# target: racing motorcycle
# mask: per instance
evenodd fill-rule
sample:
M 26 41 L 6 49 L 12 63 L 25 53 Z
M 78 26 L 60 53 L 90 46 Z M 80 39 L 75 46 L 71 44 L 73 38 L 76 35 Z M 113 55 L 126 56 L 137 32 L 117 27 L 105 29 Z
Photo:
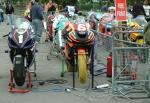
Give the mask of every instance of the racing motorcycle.
M 104 33 L 106 35 L 111 35 L 112 33 L 111 32 L 112 24 L 114 20 L 114 14 L 109 13 L 105 13 L 102 17 L 99 23 L 99 32 Z
M 71 22 L 66 25 L 62 31 L 63 37 L 65 41 L 64 51 L 66 59 L 67 68 L 69 72 L 73 72 L 73 87 L 75 87 L 75 77 L 74 73 L 76 72 L 78 73 L 78 77 L 81 84 L 82 84 L 86 83 L 88 74 L 88 69 L 92 75 L 92 68 L 94 60 L 93 56 L 94 52 L 93 44 L 94 45 L 95 34 L 94 32 L 90 30 L 90 26 L 89 23 L 86 22 L 84 17 L 79 17 L 73 22 Z
M 9 51 L 4 51 L 7 53 L 9 52 L 11 63 L 12 61 L 13 67 L 11 71 L 10 69 L 10 82 L 9 80 L 10 91 L 13 91 L 15 84 L 18 86 L 23 86 L 26 80 L 27 75 L 28 76 L 28 80 L 27 87 L 31 88 L 32 86 L 31 79 L 31 75 L 29 69 L 32 65 L 34 63 L 35 65 L 35 58 L 36 48 L 36 44 L 34 35 L 34 31 L 30 23 L 27 19 L 21 18 L 17 18 L 15 22 L 15 24 L 12 29 L 10 33 L 3 37 L 8 36 L 8 45 L 10 49 Z M 36 71 L 36 67 L 34 64 L 34 74 L 36 77 L 35 69 Z M 14 80 L 15 82 L 15 83 L 13 82 Z
M 54 37 L 53 28 L 53 21 L 54 17 L 51 13 L 49 16 L 48 14 L 47 26 L 47 30 L 48 30 L 47 34 L 47 38 L 49 38 L 50 41 L 53 41 L 53 35 Z M 46 40 L 47 40 L 48 39 L 46 39 Z
M 58 16 L 55 16 L 52 26 L 53 30 L 52 28 L 53 34 L 53 39 L 50 43 L 50 55 L 53 55 L 57 57 L 61 57 L 62 53 L 61 50 L 62 52 L 61 48 L 62 42 L 61 40 L 62 40 L 61 36 L 61 32 L 64 26 L 65 22 L 69 21 L 68 20 L 64 15 L 60 14 L 56 15 Z M 49 59 L 49 54 L 47 57 L 48 61 Z

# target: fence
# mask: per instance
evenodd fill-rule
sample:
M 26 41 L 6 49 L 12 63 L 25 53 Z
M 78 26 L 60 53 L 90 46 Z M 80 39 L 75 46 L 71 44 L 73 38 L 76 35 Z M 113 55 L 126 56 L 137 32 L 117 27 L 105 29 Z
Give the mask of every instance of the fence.
M 150 79 L 150 57 L 149 53 L 150 47 L 145 46 L 147 45 L 142 45 L 134 43 L 129 41 L 126 37 L 129 37 L 133 32 L 136 33 L 140 31 L 118 31 L 114 33 L 113 32 L 112 39 L 112 89 L 114 93 L 120 93 L 127 96 L 131 98 L 149 97 L 150 95 L 150 83 L 149 85 Z M 137 95 L 140 97 L 136 97 L 134 93 L 142 93 L 141 95 Z M 145 94 L 146 92 L 146 96 L 143 95 L 143 93 Z M 121 35 L 121 40 L 120 38 Z

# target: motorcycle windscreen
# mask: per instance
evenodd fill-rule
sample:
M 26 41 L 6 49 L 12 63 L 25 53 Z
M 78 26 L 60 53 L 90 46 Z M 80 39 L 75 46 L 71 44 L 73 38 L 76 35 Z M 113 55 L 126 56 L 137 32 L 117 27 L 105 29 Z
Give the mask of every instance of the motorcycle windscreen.
M 19 19 L 16 19 L 14 27 L 16 28 L 16 29 L 13 35 L 16 42 L 20 44 L 23 44 L 24 42 L 27 38 L 29 34 L 27 31 L 30 27 L 31 29 L 30 23 L 27 19 L 21 18 L 17 18 Z

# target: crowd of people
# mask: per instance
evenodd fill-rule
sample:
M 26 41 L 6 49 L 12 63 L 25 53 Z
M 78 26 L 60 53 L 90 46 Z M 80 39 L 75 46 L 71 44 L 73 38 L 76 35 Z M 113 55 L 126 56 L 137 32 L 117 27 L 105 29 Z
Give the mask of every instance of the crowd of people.
M 46 3 L 42 4 L 41 5 L 40 0 L 31 0 L 31 1 L 27 3 L 26 8 L 24 11 L 23 16 L 24 18 L 28 19 L 31 23 L 35 32 L 36 37 L 36 41 L 39 42 L 40 42 L 41 34 L 42 36 L 43 21 L 46 20 L 48 15 L 50 14 L 54 14 L 56 10 L 58 13 L 58 5 L 51 0 L 50 0 Z M 5 11 L 5 13 L 7 16 L 7 25 L 10 25 L 12 27 L 14 24 L 14 20 L 13 16 L 14 12 L 14 8 L 11 2 L 8 1 L 6 4 L 5 9 L 4 11 L 1 8 L 0 11 L 0 22 L 3 22 L 4 18 L 4 13 Z M 21 13 L 20 15 L 22 15 Z
M 36 39 L 39 43 L 42 32 L 42 27 L 43 23 L 42 25 L 45 16 L 50 13 L 54 14 L 56 10 L 57 12 L 58 10 L 58 5 L 51 0 L 50 0 L 46 3 L 42 5 L 40 4 L 39 0 L 33 0 L 26 5 L 26 9 L 23 15 L 23 16 L 31 22 L 32 22 L 33 28 L 34 28 L 35 34 L 37 38 Z M 143 5 L 140 0 L 135 0 L 133 5 L 132 8 L 131 12 L 133 16 L 133 18 L 135 18 L 139 15 L 143 15 L 147 18 L 150 18 L 150 6 L 148 0 L 144 0 Z M 9 3 L 6 3 L 5 13 L 7 16 L 7 24 L 12 26 L 14 23 L 13 15 L 14 13 L 14 8 L 12 4 L 12 3 L 7 2 Z M 77 12 L 77 10 L 74 6 L 66 5 L 66 7 L 62 10 L 69 12 L 68 14 L 70 15 L 74 15 L 74 13 L 75 12 Z M 3 17 L 4 12 L 1 8 L 0 10 L 0 22 L 3 22 L 4 20 L 4 15 Z M 102 12 L 103 11 L 107 11 L 108 9 L 107 4 L 101 7 Z M 73 12 L 71 11 L 75 11 Z

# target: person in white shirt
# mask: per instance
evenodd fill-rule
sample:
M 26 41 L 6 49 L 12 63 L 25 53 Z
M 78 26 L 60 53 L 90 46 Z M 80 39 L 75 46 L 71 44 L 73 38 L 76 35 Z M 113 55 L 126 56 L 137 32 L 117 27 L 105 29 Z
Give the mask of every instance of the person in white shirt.
M 67 5 L 64 9 L 65 13 L 66 11 L 69 17 L 73 17 L 75 14 L 75 10 L 76 12 L 75 6 Z
M 144 0 L 143 7 L 146 14 L 146 16 L 150 16 L 150 5 L 148 5 L 148 0 Z

